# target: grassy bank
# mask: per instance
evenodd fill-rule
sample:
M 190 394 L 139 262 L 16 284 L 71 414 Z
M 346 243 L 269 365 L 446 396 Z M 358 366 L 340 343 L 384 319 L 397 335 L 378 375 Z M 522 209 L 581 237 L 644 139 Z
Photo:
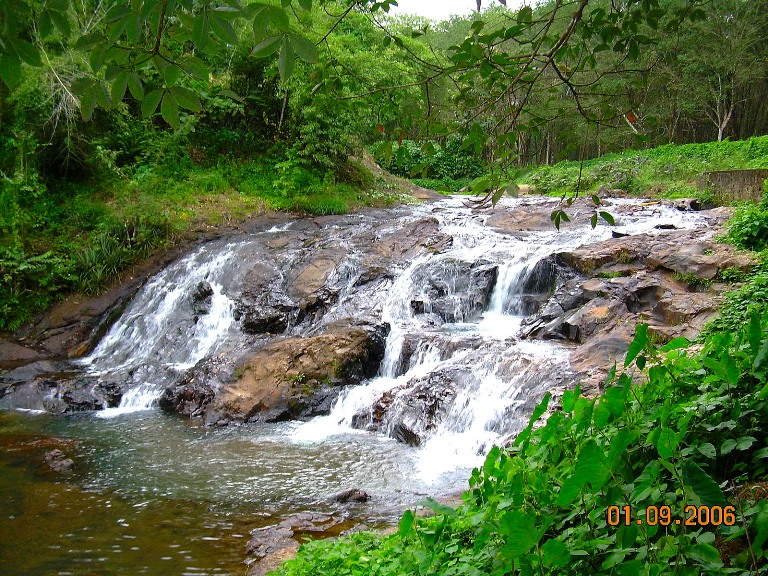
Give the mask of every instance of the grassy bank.
M 564 393 L 560 408 L 542 422 L 549 396 L 535 410 L 528 426 L 508 448 L 493 448 L 482 467 L 474 470 L 460 507 L 452 508 L 427 500 L 435 516 L 421 519 L 409 511 L 402 516 L 397 534 L 383 536 L 368 532 L 333 541 L 317 541 L 304 544 L 297 556 L 274 572 L 280 576 L 487 575 L 612 575 L 621 576 L 729 574 L 744 576 L 762 574 L 768 569 L 768 344 L 768 203 L 740 208 L 725 240 L 756 254 L 760 262 L 727 298 L 720 317 L 693 346 L 682 337 L 659 347 L 649 338 L 646 325 L 639 325 L 624 363 L 608 377 L 604 394 L 596 399 L 584 398 L 578 389 Z
M 43 181 L 35 177 L 5 178 L 0 184 L 0 202 L 4 208 L 0 217 L 0 330 L 14 330 L 67 293 L 76 290 L 92 295 L 100 292 L 134 264 L 191 232 L 232 224 L 270 209 L 313 215 L 343 214 L 362 206 L 387 205 L 408 200 L 401 186 L 380 174 L 376 176 L 361 163 L 353 160 L 334 173 L 314 169 L 294 160 L 283 150 L 276 148 L 247 158 L 222 157 L 214 162 L 195 163 L 189 154 L 121 168 L 81 181 L 63 179 Z
M 582 162 L 566 161 L 549 166 L 536 167 L 519 179 L 519 183 L 534 185 L 538 193 L 559 195 L 574 192 L 577 188 L 584 193 L 595 192 L 601 189 L 620 189 L 631 194 L 666 198 L 697 197 L 706 200 L 712 191 L 699 190 L 696 181 L 702 173 L 710 171 L 761 168 L 768 168 L 768 135 L 741 141 L 730 141 L 680 145 L 667 145 L 647 150 L 629 150 L 621 154 L 611 154 Z

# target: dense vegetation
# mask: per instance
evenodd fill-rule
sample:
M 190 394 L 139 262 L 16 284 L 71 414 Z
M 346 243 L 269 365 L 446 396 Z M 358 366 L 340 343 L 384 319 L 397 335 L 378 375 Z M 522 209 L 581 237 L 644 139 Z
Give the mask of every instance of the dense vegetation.
M 734 0 L 714 4 L 691 0 L 629 0 L 620 8 L 607 0 L 548 2 L 514 11 L 494 3 L 483 13 L 435 24 L 413 17 L 387 18 L 388 2 L 307 1 L 203 2 L 52 0 L 42 3 L 24 0 L 0 4 L 0 329 L 14 329 L 71 289 L 97 293 L 128 267 L 186 230 L 225 223 L 266 208 L 325 214 L 344 212 L 358 205 L 395 201 L 387 186 L 357 162 L 366 147 L 396 174 L 423 177 L 417 183 L 445 190 L 495 191 L 524 164 L 583 159 L 636 146 L 756 136 L 768 128 L 768 105 L 763 97 L 766 79 L 765 3 Z M 635 157 L 624 155 L 595 168 L 594 180 L 641 189 L 654 175 Z M 542 190 L 574 186 L 572 165 L 535 176 Z M 687 183 L 671 194 L 687 192 L 699 159 L 693 151 L 686 162 L 670 159 Z M 742 164 L 762 165 L 753 153 Z
M 565 393 L 559 405 L 544 422 L 540 420 L 551 402 L 548 395 L 535 410 L 527 427 L 508 448 L 493 448 L 482 467 L 473 471 L 461 506 L 454 509 L 430 500 L 425 503 L 436 515 L 425 519 L 406 511 L 395 535 L 383 536 L 368 532 L 335 541 L 311 541 L 275 573 L 283 576 L 419 574 L 462 575 L 556 575 L 762 574 L 768 567 L 768 449 L 765 433 L 768 420 L 768 257 L 763 245 L 768 231 L 768 207 L 765 202 L 757 207 L 744 207 L 733 221 L 728 239 L 744 249 L 763 249 L 759 264 L 742 286 L 731 294 L 716 325 L 710 328 L 694 351 L 682 337 L 660 347 L 649 339 L 646 325 L 638 325 L 622 370 L 610 373 L 602 397 L 583 398 L 578 387 Z

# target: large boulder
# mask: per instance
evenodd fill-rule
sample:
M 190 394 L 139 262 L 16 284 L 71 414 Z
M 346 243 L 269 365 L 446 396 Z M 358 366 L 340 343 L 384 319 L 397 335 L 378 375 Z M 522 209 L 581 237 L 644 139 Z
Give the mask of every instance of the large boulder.
M 521 337 L 561 339 L 580 344 L 570 355 L 572 367 L 579 372 L 586 387 L 596 391 L 613 363 L 621 361 L 632 338 L 634 326 L 639 322 L 647 323 L 652 334 L 662 342 L 680 336 L 695 337 L 707 323 L 715 317 L 725 285 L 712 282 L 722 270 L 731 269 L 746 271 L 753 263 L 753 258 L 728 246 L 712 243 L 703 231 L 673 230 L 654 235 L 644 234 L 607 240 L 556 255 L 557 264 L 571 267 L 578 275 L 561 286 L 537 314 L 523 322 Z
M 308 338 L 294 337 L 271 342 L 258 351 L 240 359 L 235 370 L 235 379 L 219 390 L 206 412 L 206 423 L 258 420 L 278 421 L 312 416 L 328 412 L 341 387 L 357 383 L 376 374 L 384 354 L 384 341 L 386 330 L 353 326 L 331 325 L 324 334 Z

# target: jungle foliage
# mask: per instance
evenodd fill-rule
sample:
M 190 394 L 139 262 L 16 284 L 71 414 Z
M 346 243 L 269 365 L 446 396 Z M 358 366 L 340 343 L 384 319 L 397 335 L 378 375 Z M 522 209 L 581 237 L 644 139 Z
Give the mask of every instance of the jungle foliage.
M 510 10 L 494 2 L 482 12 L 436 24 L 414 17 L 388 17 L 389 1 L 267 0 L 261 2 L 166 0 L 8 0 L 0 1 L 0 218 L 1 329 L 15 328 L 71 288 L 97 292 L 145 254 L 190 228 L 230 221 L 260 208 L 289 209 L 319 214 L 343 212 L 359 204 L 393 201 L 390 189 L 349 158 L 369 147 L 392 171 L 421 178 L 422 184 L 452 191 L 465 187 L 499 196 L 520 165 L 586 158 L 629 146 L 757 135 L 766 129 L 764 17 L 763 3 L 737 0 L 714 4 L 691 0 L 567 0 Z M 140 221 L 140 244 L 114 231 L 131 228 Z

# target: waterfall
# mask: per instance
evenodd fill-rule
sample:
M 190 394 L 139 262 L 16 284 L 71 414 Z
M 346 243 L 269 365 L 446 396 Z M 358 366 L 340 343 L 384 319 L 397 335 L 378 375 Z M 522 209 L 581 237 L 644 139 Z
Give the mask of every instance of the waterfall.
M 104 412 L 100 416 L 106 417 L 151 407 L 171 380 L 181 371 L 191 367 L 218 347 L 231 332 L 233 321 L 233 302 L 225 293 L 222 285 L 223 277 L 230 273 L 229 267 L 237 252 L 237 244 L 227 244 L 222 247 L 204 246 L 171 265 L 157 275 L 138 292 L 123 315 L 111 328 L 91 355 L 81 361 L 92 375 L 102 377 L 117 375 L 131 382 L 118 407 Z M 200 310 L 195 311 L 192 296 L 200 285 L 206 290 Z
M 233 241 L 211 242 L 174 263 L 145 284 L 84 365 L 95 377 L 128 382 L 119 407 L 102 413 L 107 416 L 151 407 L 166 387 L 203 359 L 237 350 L 242 353 L 277 336 L 305 337 L 319 334 L 333 321 L 354 318 L 390 326 L 379 374 L 357 386 L 344 387 L 329 413 L 291 428 L 291 442 L 320 443 L 335 435 L 374 433 L 413 445 L 414 469 L 428 483 L 456 467 L 477 464 L 492 444 L 503 442 L 523 428 L 533 407 L 548 389 L 571 385 L 567 349 L 559 344 L 516 340 L 521 321 L 535 312 L 561 282 L 552 254 L 611 236 L 610 227 L 572 226 L 559 232 L 549 228 L 520 235 L 499 232 L 486 225 L 487 215 L 475 213 L 456 197 L 428 206 L 402 208 L 377 216 L 353 215 L 340 219 L 289 223 Z M 286 327 L 280 335 L 266 334 L 250 340 L 235 315 L 236 304 L 253 266 L 275 272 L 271 279 L 247 288 L 254 299 L 264 298 L 270 315 L 293 305 L 291 321 L 273 324 Z M 377 239 L 400 234 L 405 225 L 430 220 L 449 241 L 399 260 L 390 254 L 375 252 Z M 625 231 L 646 232 L 662 217 L 684 228 L 693 218 L 657 205 L 629 212 L 620 223 Z M 314 282 L 321 268 L 328 272 L 313 292 L 290 282 Z M 506 198 L 501 205 L 522 202 Z

